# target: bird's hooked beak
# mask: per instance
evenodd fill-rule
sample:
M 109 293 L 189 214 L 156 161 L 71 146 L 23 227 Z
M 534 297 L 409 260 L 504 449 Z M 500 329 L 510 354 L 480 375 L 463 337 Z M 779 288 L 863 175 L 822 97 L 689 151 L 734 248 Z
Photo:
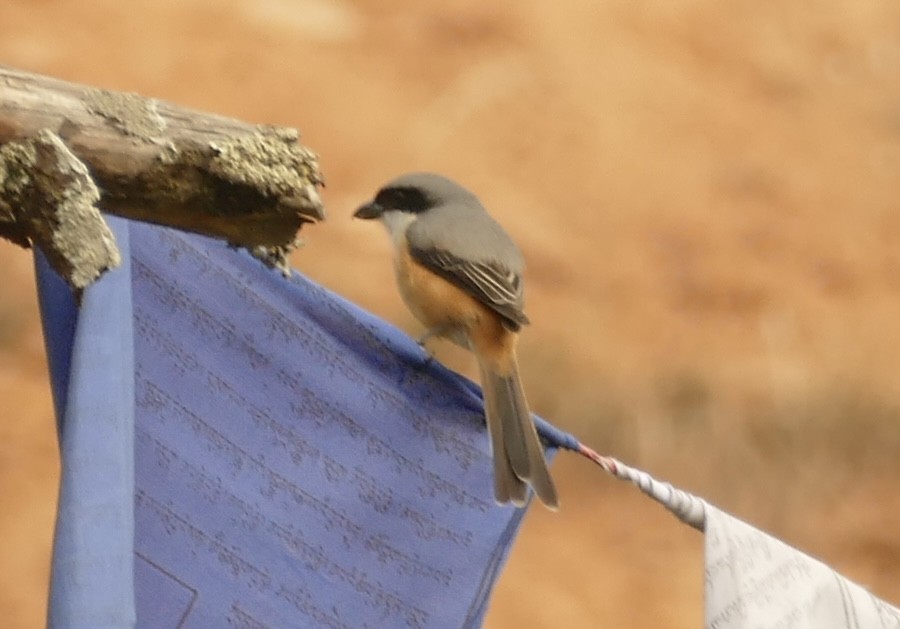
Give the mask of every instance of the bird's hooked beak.
M 374 201 L 365 204 L 356 210 L 353 216 L 356 218 L 365 219 L 376 219 L 381 217 L 385 210 L 381 205 Z

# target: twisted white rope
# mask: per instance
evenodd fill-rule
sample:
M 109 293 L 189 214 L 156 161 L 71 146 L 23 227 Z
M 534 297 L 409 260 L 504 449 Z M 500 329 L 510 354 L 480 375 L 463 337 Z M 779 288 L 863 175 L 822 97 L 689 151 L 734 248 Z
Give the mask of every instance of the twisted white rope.
M 706 522 L 706 503 L 701 499 L 685 491 L 675 488 L 671 484 L 660 482 L 644 471 L 626 465 L 612 457 L 601 455 L 583 444 L 579 443 L 578 452 L 593 461 L 608 473 L 621 480 L 628 480 L 638 487 L 641 491 L 665 507 L 683 522 L 700 531 L 704 531 Z

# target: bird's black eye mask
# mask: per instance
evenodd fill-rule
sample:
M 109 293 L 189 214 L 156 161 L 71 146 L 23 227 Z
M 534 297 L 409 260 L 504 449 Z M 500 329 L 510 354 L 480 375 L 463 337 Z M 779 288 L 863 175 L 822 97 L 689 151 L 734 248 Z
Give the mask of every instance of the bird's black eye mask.
M 375 199 L 375 203 L 386 210 L 390 209 L 403 211 L 413 213 L 420 213 L 434 206 L 433 200 L 428 197 L 421 189 L 412 187 L 392 187 L 380 190 Z

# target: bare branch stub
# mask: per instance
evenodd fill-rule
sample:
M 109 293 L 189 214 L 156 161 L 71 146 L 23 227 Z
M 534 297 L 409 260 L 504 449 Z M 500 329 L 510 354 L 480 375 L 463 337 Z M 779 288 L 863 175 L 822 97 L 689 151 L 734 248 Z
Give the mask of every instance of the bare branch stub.
M 95 204 L 105 212 L 223 238 L 237 246 L 263 252 L 276 267 L 285 265 L 287 253 L 296 246 L 296 234 L 303 224 L 325 218 L 317 188 L 322 183 L 315 154 L 298 143 L 298 133 L 293 129 L 254 125 L 214 115 L 196 112 L 142 96 L 89 88 L 0 66 L 0 145 L 32 142 L 49 134 L 57 136 L 86 167 L 101 197 Z M 39 215 L 36 207 L 20 206 L 13 222 L 0 204 L 0 234 L 24 246 L 34 239 L 24 215 Z M 0 180 L 0 196 L 6 188 Z
M 0 226 L 9 227 L 8 238 L 23 246 L 38 245 L 54 268 L 66 279 L 75 291 L 79 292 L 108 269 L 119 265 L 120 259 L 113 235 L 95 205 L 100 195 L 85 166 L 56 135 L 44 129 L 31 139 L 12 142 L 0 146 Z

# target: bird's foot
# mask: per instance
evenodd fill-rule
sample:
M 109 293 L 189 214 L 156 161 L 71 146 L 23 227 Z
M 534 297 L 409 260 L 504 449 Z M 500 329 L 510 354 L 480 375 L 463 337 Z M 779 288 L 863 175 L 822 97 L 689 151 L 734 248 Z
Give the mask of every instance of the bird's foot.
M 426 342 L 432 338 L 436 337 L 441 336 L 447 331 L 445 325 L 440 327 L 432 328 L 427 330 L 424 335 L 417 339 L 417 344 L 424 349 Z
M 428 330 L 421 337 L 417 339 L 417 343 L 422 349 L 426 356 L 424 363 L 426 365 L 430 364 L 434 359 L 435 353 L 425 344 L 432 338 L 444 336 L 449 328 L 446 326 L 439 326 Z

